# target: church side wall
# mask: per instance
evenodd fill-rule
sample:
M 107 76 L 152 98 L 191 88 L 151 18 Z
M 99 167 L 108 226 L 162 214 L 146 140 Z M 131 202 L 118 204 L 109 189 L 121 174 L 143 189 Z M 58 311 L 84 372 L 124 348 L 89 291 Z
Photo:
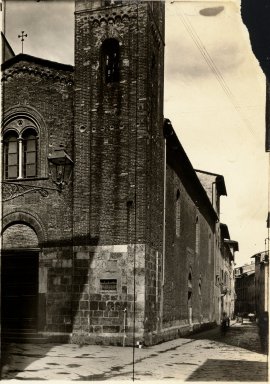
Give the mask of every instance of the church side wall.
M 198 327 L 202 327 L 215 321 L 214 296 L 214 223 L 210 215 L 208 217 L 200 208 L 201 203 L 198 198 L 196 201 L 194 197 L 190 192 L 194 187 L 187 189 L 187 174 L 185 180 L 181 178 L 170 164 L 167 164 L 166 211 L 166 236 L 165 269 L 163 320 L 162 327 L 164 334 L 168 329 L 168 335 L 170 329 L 175 329 L 176 337 Z

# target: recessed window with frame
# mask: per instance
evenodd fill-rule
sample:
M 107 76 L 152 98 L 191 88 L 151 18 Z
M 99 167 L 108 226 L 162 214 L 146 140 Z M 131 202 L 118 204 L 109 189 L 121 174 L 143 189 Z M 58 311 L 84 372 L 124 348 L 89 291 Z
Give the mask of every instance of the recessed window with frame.
M 104 41 L 101 48 L 102 60 L 102 67 L 104 80 L 106 84 L 112 83 L 119 82 L 120 78 L 120 67 L 119 63 L 120 59 L 120 51 L 119 44 L 118 40 L 117 40 L 113 38 L 109 38 Z
M 198 286 L 198 290 L 199 296 L 201 296 L 202 290 L 202 279 L 200 276 Z
M 188 290 L 192 290 L 192 270 L 190 269 L 188 277 Z
M 38 132 L 34 126 L 28 126 L 24 124 L 25 120 L 21 119 L 16 119 L 8 125 L 12 128 L 7 128 L 4 133 L 3 140 L 3 155 L 4 173 L 3 175 L 4 179 L 14 179 L 33 178 L 37 177 L 38 171 Z
M 101 291 L 105 291 L 116 292 L 117 290 L 117 279 L 100 279 L 100 289 Z
M 23 177 L 27 178 L 36 177 L 37 175 L 37 134 L 35 130 L 31 129 L 28 129 L 24 132 L 23 137 Z
M 8 131 L 4 136 L 3 145 L 4 143 L 4 178 L 7 179 L 17 179 L 19 175 L 19 146 L 18 135 L 16 132 Z
M 212 255 L 212 238 L 211 233 L 209 233 L 208 238 L 208 261 L 209 265 L 211 263 Z

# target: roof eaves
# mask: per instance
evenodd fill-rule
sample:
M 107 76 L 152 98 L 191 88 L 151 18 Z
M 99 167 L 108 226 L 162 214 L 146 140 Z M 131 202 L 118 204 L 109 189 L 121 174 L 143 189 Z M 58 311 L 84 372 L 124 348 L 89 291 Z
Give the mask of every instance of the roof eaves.
M 224 242 L 229 244 L 233 249 L 235 251 L 239 251 L 239 243 L 236 241 L 229 239 L 224 239 Z
M 31 63 L 34 63 L 39 65 L 48 67 L 60 70 L 72 71 L 73 73 L 74 69 L 74 66 L 67 64 L 65 64 L 44 59 L 26 54 L 21 53 L 17 55 L 4 62 L 1 66 L 1 69 L 4 70 L 19 62 L 24 61 Z
M 220 196 L 223 195 L 227 196 L 227 192 L 225 182 L 224 176 L 219 174 L 203 170 L 195 169 L 195 172 L 204 174 L 212 176 L 214 176 L 216 181 L 215 181 L 217 189 L 217 191 Z
M 224 240 L 227 239 L 225 240 L 230 240 L 230 236 L 229 232 L 228 227 L 226 224 L 220 223 L 220 225 L 221 235 Z

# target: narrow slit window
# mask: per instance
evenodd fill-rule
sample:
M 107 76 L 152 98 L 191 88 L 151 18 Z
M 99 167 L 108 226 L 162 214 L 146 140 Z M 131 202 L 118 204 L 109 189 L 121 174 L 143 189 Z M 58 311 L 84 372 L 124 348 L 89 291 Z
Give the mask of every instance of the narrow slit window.
M 181 217 L 181 204 L 180 195 L 180 191 L 178 188 L 176 195 L 176 211 L 175 215 L 176 223 L 176 236 L 179 237 L 180 237 L 180 233 Z
M 196 231 L 195 246 L 195 250 L 197 255 L 199 254 L 200 250 L 200 225 L 198 215 L 196 218 Z

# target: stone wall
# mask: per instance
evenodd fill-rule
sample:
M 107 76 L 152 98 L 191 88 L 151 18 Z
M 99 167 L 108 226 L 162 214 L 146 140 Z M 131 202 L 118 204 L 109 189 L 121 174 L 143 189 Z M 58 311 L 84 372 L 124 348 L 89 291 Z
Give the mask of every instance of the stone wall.
M 132 343 L 134 330 L 139 341 L 143 339 L 145 308 L 145 246 L 141 244 L 135 245 L 122 245 L 92 246 L 86 247 L 76 246 L 74 254 L 74 282 L 72 295 L 73 303 L 73 332 L 72 341 L 79 342 L 122 345 L 124 341 L 127 345 Z M 134 327 L 134 314 L 135 316 L 135 330 Z

